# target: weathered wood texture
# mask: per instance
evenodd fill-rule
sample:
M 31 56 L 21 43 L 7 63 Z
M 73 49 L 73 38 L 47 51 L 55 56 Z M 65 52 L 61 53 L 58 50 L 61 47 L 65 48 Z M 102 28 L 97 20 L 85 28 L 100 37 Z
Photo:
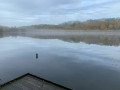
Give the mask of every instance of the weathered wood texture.
M 26 74 L 22 76 L 15 79 L 0 86 L 0 90 L 72 90 L 70 89 L 65 87 L 52 82 L 38 77 L 30 74 Z

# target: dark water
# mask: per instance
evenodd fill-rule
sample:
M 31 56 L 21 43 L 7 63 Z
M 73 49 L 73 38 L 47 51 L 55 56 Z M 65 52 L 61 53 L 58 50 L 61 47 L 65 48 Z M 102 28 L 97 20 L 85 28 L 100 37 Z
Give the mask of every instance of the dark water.
M 30 37 L 24 37 L 18 36 L 16 37 L 1 37 L 0 40 L 0 83 L 3 83 L 28 72 L 41 77 L 52 81 L 57 83 L 74 89 L 75 90 L 120 90 L 120 54 L 119 37 L 107 37 L 98 37 L 90 38 L 90 36 L 85 38 L 75 37 L 68 37 L 70 36 L 62 37 L 38 37 L 34 38 Z M 37 60 L 35 57 L 36 52 L 37 53 L 39 54 L 39 58 Z

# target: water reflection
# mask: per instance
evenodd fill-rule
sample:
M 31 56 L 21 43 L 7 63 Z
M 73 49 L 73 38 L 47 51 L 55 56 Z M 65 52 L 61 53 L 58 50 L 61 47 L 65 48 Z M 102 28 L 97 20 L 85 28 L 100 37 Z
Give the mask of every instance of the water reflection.
M 7 32 L 3 31 L 0 31 L 0 35 L 1 39 L 3 37 L 15 36 L 14 37 L 20 36 L 29 37 L 37 38 L 48 39 L 60 39 L 65 41 L 78 43 L 80 42 L 84 42 L 90 44 L 106 45 L 110 45 L 110 46 L 114 45 L 115 46 L 119 46 L 120 44 L 120 36 L 119 34 L 118 36 L 119 32 L 107 32 L 109 33 L 102 32 L 106 34 L 101 34 L 99 35 L 100 32 L 97 33 L 93 32 L 83 32 L 83 34 L 82 34 L 79 32 L 74 34 L 73 30 L 72 32 L 67 32 L 67 33 L 64 31 L 60 32 L 60 36 L 58 30 L 57 32 L 53 31 L 52 32 L 50 31 L 39 31 L 39 33 L 36 29 L 36 31 L 31 30 L 33 31 L 17 31 L 11 32 L 5 31 Z M 70 34 L 71 33 L 73 34 Z
M 120 46 L 109 46 L 92 44 L 88 44 L 81 42 L 77 43 L 73 42 L 66 42 L 61 40 L 55 39 L 39 39 L 24 37 L 5 37 L 0 39 L 0 47 L 1 45 L 0 54 L 0 77 L 3 81 L 1 83 L 12 79 L 25 73 L 29 72 L 62 85 L 72 88 L 75 90 L 119 90 L 120 88 L 119 84 L 120 82 L 120 59 L 119 61 L 120 55 L 119 56 L 120 50 Z M 39 54 L 39 58 L 36 60 L 35 56 L 36 52 Z
M 79 43 L 80 42 L 84 42 L 90 44 L 106 45 L 113 46 L 119 46 L 120 44 L 120 37 L 118 36 L 38 36 L 40 37 L 35 37 L 35 38 L 50 39 L 60 39 L 65 41 Z

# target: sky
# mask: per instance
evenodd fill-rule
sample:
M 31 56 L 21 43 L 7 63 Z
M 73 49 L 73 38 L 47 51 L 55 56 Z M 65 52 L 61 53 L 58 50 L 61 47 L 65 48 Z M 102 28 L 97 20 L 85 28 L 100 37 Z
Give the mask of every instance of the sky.
M 115 18 L 120 17 L 120 0 L 0 0 L 0 25 L 9 26 L 22 26 L 40 24 L 58 24 L 69 21 L 85 21 L 91 19 L 109 18 Z

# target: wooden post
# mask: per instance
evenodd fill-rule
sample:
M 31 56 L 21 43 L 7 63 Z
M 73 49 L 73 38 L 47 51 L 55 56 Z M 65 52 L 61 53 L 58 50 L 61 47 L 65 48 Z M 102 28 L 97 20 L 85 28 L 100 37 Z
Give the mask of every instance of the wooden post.
M 38 59 L 38 53 L 36 53 L 36 59 Z

